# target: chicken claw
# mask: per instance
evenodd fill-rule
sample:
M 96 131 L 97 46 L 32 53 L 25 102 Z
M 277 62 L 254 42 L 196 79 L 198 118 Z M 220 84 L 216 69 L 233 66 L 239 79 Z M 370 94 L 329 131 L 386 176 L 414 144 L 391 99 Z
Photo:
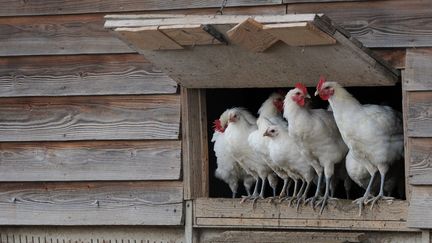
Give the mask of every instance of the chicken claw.
M 362 213 L 364 206 L 364 205 L 368 204 L 365 202 L 370 199 L 371 198 L 373 198 L 369 195 L 364 195 L 366 196 L 363 196 L 357 199 L 352 202 L 354 204 L 358 204 L 359 208 L 359 212 L 358 216 L 360 217 L 362 214 Z
M 371 201 L 371 205 L 370 210 L 372 210 L 375 204 L 378 200 L 393 201 L 394 199 L 394 197 L 389 197 L 378 194 L 380 195 L 375 196 L 377 197 L 373 197 L 365 201 L 365 205 L 370 203 Z

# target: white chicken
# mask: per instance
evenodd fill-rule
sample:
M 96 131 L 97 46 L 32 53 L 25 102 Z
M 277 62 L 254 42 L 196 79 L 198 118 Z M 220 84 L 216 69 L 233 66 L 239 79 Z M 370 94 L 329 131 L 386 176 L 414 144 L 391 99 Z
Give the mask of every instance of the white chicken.
M 321 109 L 310 109 L 305 106 L 305 98 L 310 97 L 304 84 L 297 83 L 295 88 L 289 91 L 284 100 L 284 117 L 288 120 L 289 128 L 289 133 L 295 140 L 302 154 L 314 169 L 318 176 L 317 189 L 314 196 L 310 199 L 312 206 L 319 195 L 323 171 L 326 183 L 324 196 L 319 200 L 316 206 L 321 204 L 320 214 L 322 213 L 329 197 L 329 193 L 330 181 L 334 173 L 335 164 L 340 163 L 345 157 L 348 151 L 347 147 L 343 141 L 337 127 L 331 112 Z
M 251 198 L 255 201 L 259 198 L 264 198 L 265 188 L 268 177 L 274 176 L 271 169 L 249 145 L 247 141 L 249 136 L 253 131 L 257 130 L 256 119 L 252 114 L 243 108 L 233 108 L 228 111 L 229 122 L 224 134 L 232 156 L 239 163 L 241 167 L 257 181 L 254 192 Z M 262 182 L 260 192 L 258 196 L 258 181 L 260 178 Z M 244 199 L 248 199 L 246 196 Z
M 283 120 L 281 113 L 283 109 L 283 100 L 284 96 L 280 93 L 275 92 L 270 95 L 265 101 L 260 108 L 258 112 L 259 116 L 257 120 L 257 125 L 258 129 L 252 132 L 251 133 L 248 138 L 248 143 L 252 148 L 267 164 L 278 176 L 284 180 L 283 187 L 279 196 L 283 197 L 286 195 L 288 183 L 290 176 L 288 175 L 290 172 L 285 171 L 276 164 L 271 161 L 268 148 L 269 138 L 264 136 L 263 135 L 269 125 L 269 120 Z M 277 196 L 276 195 L 276 187 L 271 185 L 271 178 L 269 178 L 270 184 L 273 189 L 273 197 Z
M 248 196 L 252 195 L 251 194 L 251 188 L 255 181 L 253 177 L 247 174 L 232 157 L 228 149 L 228 145 L 225 138 L 224 132 L 228 123 L 228 111 L 225 111 L 220 117 L 220 118 L 214 121 L 214 131 L 213 136 L 211 141 L 215 144 L 213 148 L 216 156 L 217 167 L 215 171 L 215 176 L 223 181 L 228 184 L 232 192 L 232 197 L 235 198 L 237 193 L 238 185 L 239 181 L 242 181 L 245 188 Z
M 301 153 L 293 138 L 289 135 L 287 123 L 277 123 L 269 126 L 264 134 L 269 140 L 268 147 L 271 160 L 283 169 L 290 171 L 293 175 L 296 185 L 298 180 L 302 180 L 302 186 L 297 194 L 296 186 L 295 186 L 293 198 L 297 200 L 297 209 L 301 202 L 305 200 L 312 182 L 315 176 L 315 172 L 306 159 Z
M 349 92 L 336 82 L 326 82 L 324 78 L 321 78 L 317 86 L 317 90 L 314 95 L 319 95 L 324 100 L 328 100 L 332 109 L 338 127 L 345 142 L 349 148 L 354 160 L 363 165 L 371 175 L 370 179 L 364 195 L 355 201 L 359 206 L 361 212 L 363 205 L 372 202 L 371 207 L 380 199 L 385 199 L 390 200 L 394 198 L 384 196 L 384 186 L 386 178 L 386 174 L 390 166 L 403 157 L 403 130 L 401 117 L 400 113 L 387 106 L 373 105 L 361 105 Z M 380 188 L 378 195 L 371 198 L 371 190 L 374 179 L 378 171 L 381 175 Z

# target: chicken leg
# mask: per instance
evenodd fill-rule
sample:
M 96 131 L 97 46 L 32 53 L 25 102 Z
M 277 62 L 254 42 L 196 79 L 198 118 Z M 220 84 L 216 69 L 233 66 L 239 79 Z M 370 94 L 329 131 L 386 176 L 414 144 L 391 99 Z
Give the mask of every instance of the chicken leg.
M 390 197 L 384 196 L 384 187 L 386 172 L 388 171 L 379 170 L 381 178 L 380 187 L 380 189 L 379 194 L 375 197 L 369 199 L 365 201 L 365 204 L 372 202 L 371 205 L 370 209 L 372 210 L 374 206 L 374 205 L 379 199 L 384 200 L 391 201 L 395 199 L 392 197 Z
M 355 203 L 359 205 L 359 215 L 360 217 L 363 209 L 364 204 L 366 204 L 366 201 L 371 197 L 370 194 L 371 188 L 374 180 L 377 173 L 377 170 L 376 172 L 372 174 L 369 182 L 365 192 L 363 196 L 353 201 L 353 203 Z

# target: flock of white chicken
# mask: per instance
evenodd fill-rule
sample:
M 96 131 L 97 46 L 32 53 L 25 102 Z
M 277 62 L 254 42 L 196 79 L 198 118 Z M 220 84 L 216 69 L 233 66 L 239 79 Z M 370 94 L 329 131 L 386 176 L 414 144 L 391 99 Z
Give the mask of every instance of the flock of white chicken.
M 343 182 L 348 196 L 351 180 L 366 191 L 364 195 L 352 202 L 359 204 L 360 215 L 364 206 L 371 203 L 371 209 L 378 200 L 392 200 L 392 197 L 385 196 L 394 189 L 398 181 L 404 180 L 395 173 L 387 173 L 392 168 L 403 163 L 403 131 L 400 113 L 387 106 L 373 105 L 362 105 L 344 88 L 336 82 L 329 82 L 321 78 L 314 93 L 330 103 L 329 110 L 309 108 L 307 100 L 310 97 L 305 86 L 299 83 L 285 95 L 274 92 L 262 105 L 258 112 L 258 119 L 244 108 L 228 108 L 214 123 L 214 132 L 212 140 L 217 161 L 215 176 L 228 184 L 235 198 L 239 182 L 243 182 L 248 195 L 243 197 L 242 201 L 263 198 L 267 181 L 273 189 L 273 198 L 276 197 L 277 176 L 285 182 L 279 196 L 280 200 L 289 200 L 290 204 L 295 203 L 298 211 L 299 206 L 310 202 L 313 208 L 320 206 L 321 215 L 328 201 L 333 198 L 336 183 Z M 312 183 L 317 187 L 312 197 L 307 198 Z M 288 189 L 294 181 L 293 193 L 289 196 Z M 251 193 L 252 185 L 255 189 Z M 324 194 L 320 193 L 324 187 Z M 379 171 L 380 182 L 377 175 Z

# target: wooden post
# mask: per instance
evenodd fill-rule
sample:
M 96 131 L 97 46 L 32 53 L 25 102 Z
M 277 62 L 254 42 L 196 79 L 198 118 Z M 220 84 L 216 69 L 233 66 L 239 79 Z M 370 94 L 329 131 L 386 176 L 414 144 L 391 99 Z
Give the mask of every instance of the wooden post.
M 422 230 L 422 243 L 430 243 L 432 242 L 431 239 L 431 234 L 430 230 Z
M 192 200 L 188 200 L 185 204 L 185 243 L 194 243 L 198 242 L 198 233 L 196 229 L 194 231 L 193 224 L 193 202 Z

